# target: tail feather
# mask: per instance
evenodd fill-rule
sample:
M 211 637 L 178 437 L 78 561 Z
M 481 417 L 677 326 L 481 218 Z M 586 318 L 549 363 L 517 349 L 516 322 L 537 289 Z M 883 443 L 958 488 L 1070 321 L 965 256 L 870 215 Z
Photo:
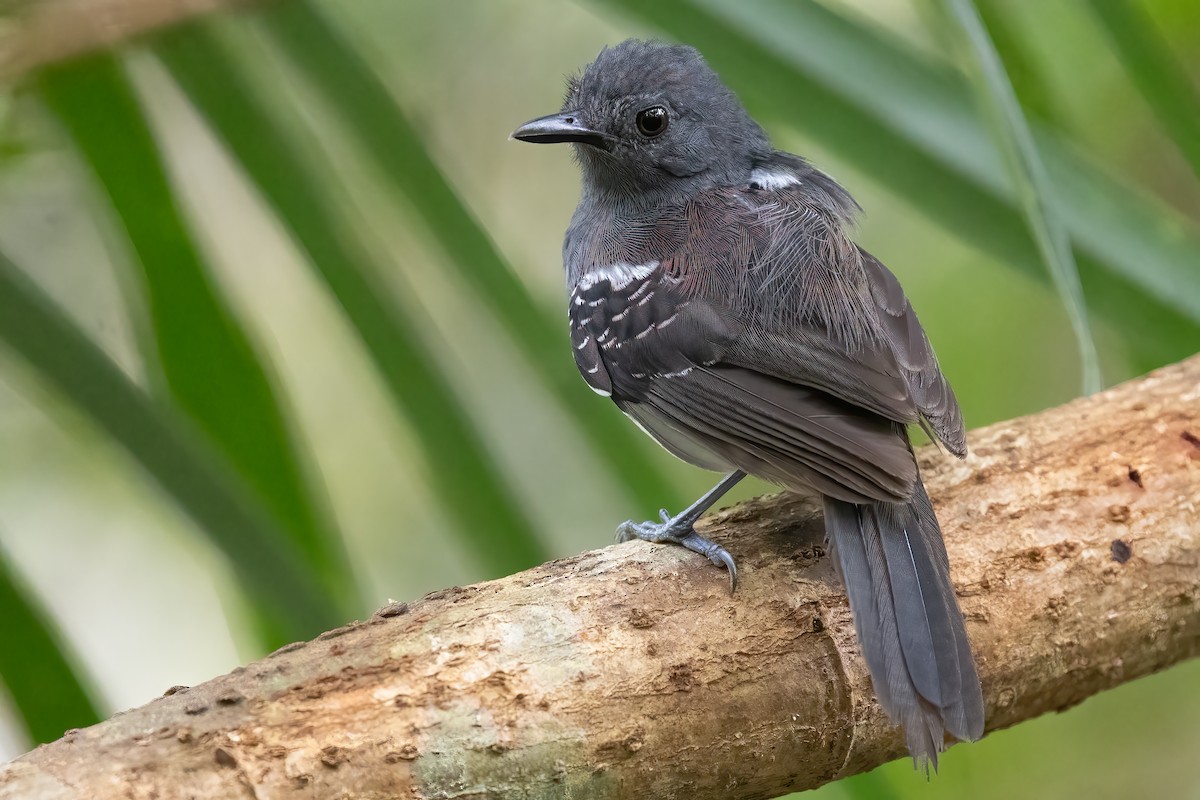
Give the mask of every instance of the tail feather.
M 976 741 L 983 736 L 985 722 L 982 692 L 962 617 L 954 592 L 949 569 L 949 564 L 940 529 L 930 500 L 922 483 L 918 480 L 914 497 L 914 504 L 932 556 L 931 562 L 937 569 L 936 579 L 946 588 L 945 595 L 952 624 L 959 676 L 959 690 L 946 696 L 943 710 L 947 730 L 959 740 Z
M 982 695 L 961 613 L 956 601 L 940 530 L 927 495 L 920 483 L 910 504 L 876 503 L 861 506 L 825 497 L 827 536 L 847 590 L 858 636 L 880 703 L 890 716 L 904 727 L 909 750 L 919 762 L 926 760 L 936 768 L 938 753 L 943 749 L 944 731 L 963 741 L 978 739 L 984 730 Z

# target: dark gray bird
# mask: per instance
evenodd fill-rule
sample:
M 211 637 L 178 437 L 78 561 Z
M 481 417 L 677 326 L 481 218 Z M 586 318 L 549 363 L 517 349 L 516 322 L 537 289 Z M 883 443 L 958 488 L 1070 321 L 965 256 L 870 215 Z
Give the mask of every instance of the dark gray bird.
M 859 639 L 881 705 L 904 729 L 913 758 L 935 764 L 947 732 L 961 740 L 978 740 L 985 726 L 982 696 L 937 519 L 918 472 L 906 426 L 916 423 L 958 457 L 966 454 L 965 431 L 959 406 L 910 303 L 890 270 L 851 240 L 848 229 L 859 206 L 839 184 L 798 156 L 777 150 L 694 48 L 632 40 L 604 50 L 569 86 L 562 112 L 528 122 L 512 137 L 538 143 L 571 142 L 583 174 L 583 193 L 564 242 L 572 349 L 582 377 L 670 452 L 691 464 L 728 473 L 714 489 L 674 518 L 663 510 L 661 522 L 624 523 L 618 538 L 679 543 L 726 567 L 736 587 L 736 563 L 725 549 L 694 532 L 693 523 L 746 473 L 824 500 L 827 540 L 847 589 Z

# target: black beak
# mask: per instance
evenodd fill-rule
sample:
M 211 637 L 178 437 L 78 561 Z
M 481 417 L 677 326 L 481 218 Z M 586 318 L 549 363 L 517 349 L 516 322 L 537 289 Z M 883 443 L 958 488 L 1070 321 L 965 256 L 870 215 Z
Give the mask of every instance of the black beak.
M 534 119 L 521 126 L 511 134 L 510 138 L 533 143 L 551 143 L 574 142 L 587 144 L 605 150 L 611 150 L 613 139 L 608 135 L 591 129 L 581 124 L 577 112 L 563 112 Z

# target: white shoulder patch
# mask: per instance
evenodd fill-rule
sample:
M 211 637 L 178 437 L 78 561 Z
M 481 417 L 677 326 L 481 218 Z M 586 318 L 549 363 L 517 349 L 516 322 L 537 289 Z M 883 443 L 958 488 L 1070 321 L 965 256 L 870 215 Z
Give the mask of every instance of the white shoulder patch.
M 635 281 L 644 279 L 650 276 L 659 265 L 659 261 L 653 261 L 645 264 L 630 264 L 623 262 L 595 267 L 581 276 L 578 285 L 580 289 L 586 290 L 603 280 L 607 280 L 614 289 L 619 290 Z
M 751 172 L 751 185 L 769 191 L 773 191 L 800 184 L 800 180 L 792 171 L 764 168 L 759 167 Z

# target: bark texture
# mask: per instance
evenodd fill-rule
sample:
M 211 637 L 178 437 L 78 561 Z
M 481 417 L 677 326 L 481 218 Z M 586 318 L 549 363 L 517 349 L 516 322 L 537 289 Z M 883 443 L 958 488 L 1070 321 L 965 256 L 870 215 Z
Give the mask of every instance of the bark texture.
M 293 646 L 203 685 L 180 691 L 29 753 L 0 771 L 0 799 L 62 798 L 764 798 L 819 785 L 902 755 L 902 740 L 875 703 L 841 587 L 823 551 L 820 513 L 805 499 L 783 495 L 754 500 L 711 517 L 703 528 L 738 557 L 743 579 L 737 596 L 729 596 L 725 574 L 683 549 L 633 542 L 583 554 L 493 582 L 441 591 Z M 985 691 L 989 730 L 1012 725 L 1200 653 L 1200 356 L 1093 397 L 973 433 L 971 459 L 960 463 L 926 448 L 919 457 L 938 511 Z

